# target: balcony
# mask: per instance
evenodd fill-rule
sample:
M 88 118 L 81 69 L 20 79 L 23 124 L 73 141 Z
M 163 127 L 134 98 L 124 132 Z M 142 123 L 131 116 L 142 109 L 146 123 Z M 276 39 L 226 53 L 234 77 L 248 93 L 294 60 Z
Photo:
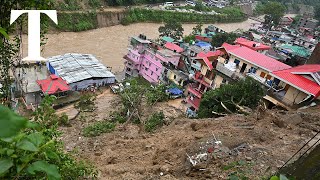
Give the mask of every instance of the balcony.
M 206 86 L 207 87 L 211 87 L 212 81 L 207 78 L 200 73 L 202 72 L 197 72 L 195 75 L 194 79 L 198 82 Z
M 217 71 L 222 73 L 227 76 L 233 79 L 243 78 L 245 77 L 241 74 L 235 71 L 233 71 L 229 69 L 226 67 L 225 66 L 223 63 L 219 62 L 218 61 L 216 68 Z
M 199 87 L 195 85 L 190 85 L 188 88 L 188 92 L 189 92 L 195 95 L 196 97 L 201 98 L 203 93 L 203 92 L 197 89 Z
M 188 97 L 187 99 L 187 103 L 191 105 L 192 106 L 197 110 L 199 109 L 201 99 L 196 97 Z
M 140 64 L 140 57 L 137 58 L 139 59 L 132 57 L 129 53 L 127 56 L 126 54 L 123 58 L 126 60 L 131 62 L 136 65 L 136 64 Z
M 261 77 L 256 74 L 252 73 L 247 73 L 246 76 L 250 77 L 263 84 L 267 83 L 266 82 L 266 79 Z

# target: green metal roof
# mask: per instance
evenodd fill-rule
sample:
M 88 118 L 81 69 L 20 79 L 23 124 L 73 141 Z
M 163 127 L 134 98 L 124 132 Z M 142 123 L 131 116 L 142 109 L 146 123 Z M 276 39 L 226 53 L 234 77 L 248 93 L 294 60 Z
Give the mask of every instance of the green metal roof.
M 167 42 L 174 42 L 174 39 L 170 37 L 166 36 L 162 37 L 161 39 Z
M 309 57 L 311 54 L 311 52 L 307 49 L 303 47 L 299 46 L 294 46 L 286 44 L 287 45 L 282 45 L 281 48 L 283 49 L 287 49 L 291 50 L 294 55 L 297 55 L 303 57 Z

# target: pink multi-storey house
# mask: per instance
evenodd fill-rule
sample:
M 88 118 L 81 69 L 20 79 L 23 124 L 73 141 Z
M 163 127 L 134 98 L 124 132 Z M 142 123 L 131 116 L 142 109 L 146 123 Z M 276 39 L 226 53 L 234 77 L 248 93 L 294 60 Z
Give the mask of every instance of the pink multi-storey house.
M 167 71 L 165 66 L 177 66 L 181 55 L 177 53 L 168 49 L 152 48 L 151 46 L 151 42 L 147 40 L 144 35 L 140 35 L 137 37 L 131 37 L 130 44 L 128 48 L 128 53 L 124 56 L 125 62 L 125 68 L 126 77 L 134 77 L 141 76 L 145 79 L 152 83 L 159 83 L 164 77 L 163 73 Z

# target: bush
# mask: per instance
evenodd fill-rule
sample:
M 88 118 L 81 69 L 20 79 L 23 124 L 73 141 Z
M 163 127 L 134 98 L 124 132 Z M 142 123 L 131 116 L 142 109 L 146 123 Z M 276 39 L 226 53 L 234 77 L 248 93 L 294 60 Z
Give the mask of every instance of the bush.
M 223 8 L 225 9 L 220 11 L 218 7 L 217 13 L 219 10 L 221 14 L 211 15 L 202 14 L 188 13 L 170 11 L 156 10 L 142 9 L 136 8 L 128 11 L 126 17 L 122 20 L 122 24 L 127 25 L 131 23 L 138 22 L 157 22 L 161 23 L 170 20 L 174 19 L 175 21 L 183 23 L 190 22 L 214 23 L 219 22 L 238 22 L 243 21 L 247 19 L 245 15 L 246 14 L 243 14 L 239 8 Z
M 198 114 L 199 118 L 207 118 L 214 117 L 213 111 L 219 113 L 230 113 L 222 106 L 221 102 L 231 111 L 235 113 L 241 113 L 235 104 L 237 104 L 241 106 L 245 106 L 251 108 L 255 108 L 258 104 L 261 98 L 264 96 L 265 92 L 261 84 L 257 81 L 247 76 L 245 80 L 241 80 L 232 84 L 228 84 L 216 89 L 208 91 L 204 94 L 201 100 L 199 109 Z
M 81 9 L 81 7 L 77 1 L 78 0 L 64 0 L 64 2 L 58 2 L 58 4 L 56 6 L 57 9 L 60 10 L 64 10 L 68 11 L 79 10 Z
M 65 125 L 69 125 L 70 124 L 69 119 L 66 113 L 62 113 L 59 119 L 59 124 Z
M 81 112 L 89 112 L 87 111 L 92 112 L 95 108 L 95 103 L 96 95 L 91 93 L 85 93 L 87 94 L 83 94 L 80 98 L 80 100 L 73 106 Z
M 52 23 L 52 26 L 56 27 L 60 30 L 67 31 L 71 31 L 75 32 L 88 30 L 97 28 L 98 27 L 97 16 L 95 12 L 86 12 L 78 13 L 74 12 L 76 13 L 59 13 L 58 16 L 58 21 L 59 21 L 58 25 L 53 25 Z
M 145 130 L 148 132 L 152 132 L 157 128 L 163 126 L 164 122 L 164 116 L 163 112 L 161 112 L 157 113 L 152 114 L 152 116 L 146 121 L 145 126 Z
M 106 121 L 102 121 L 104 122 L 97 122 L 89 126 L 84 128 L 83 131 L 83 135 L 86 137 L 93 137 L 101 135 L 103 133 L 107 133 L 112 132 L 115 128 L 115 123 L 110 122 Z

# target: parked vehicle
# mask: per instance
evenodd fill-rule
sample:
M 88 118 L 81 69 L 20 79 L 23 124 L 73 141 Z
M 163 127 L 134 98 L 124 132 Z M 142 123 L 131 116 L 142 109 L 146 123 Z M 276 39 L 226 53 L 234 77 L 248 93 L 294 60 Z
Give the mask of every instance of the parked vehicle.
M 196 3 L 192 1 L 188 1 L 188 0 L 186 1 L 186 5 L 195 6 L 196 4 Z
M 172 2 L 165 2 L 164 5 L 165 7 L 174 6 L 174 3 Z

